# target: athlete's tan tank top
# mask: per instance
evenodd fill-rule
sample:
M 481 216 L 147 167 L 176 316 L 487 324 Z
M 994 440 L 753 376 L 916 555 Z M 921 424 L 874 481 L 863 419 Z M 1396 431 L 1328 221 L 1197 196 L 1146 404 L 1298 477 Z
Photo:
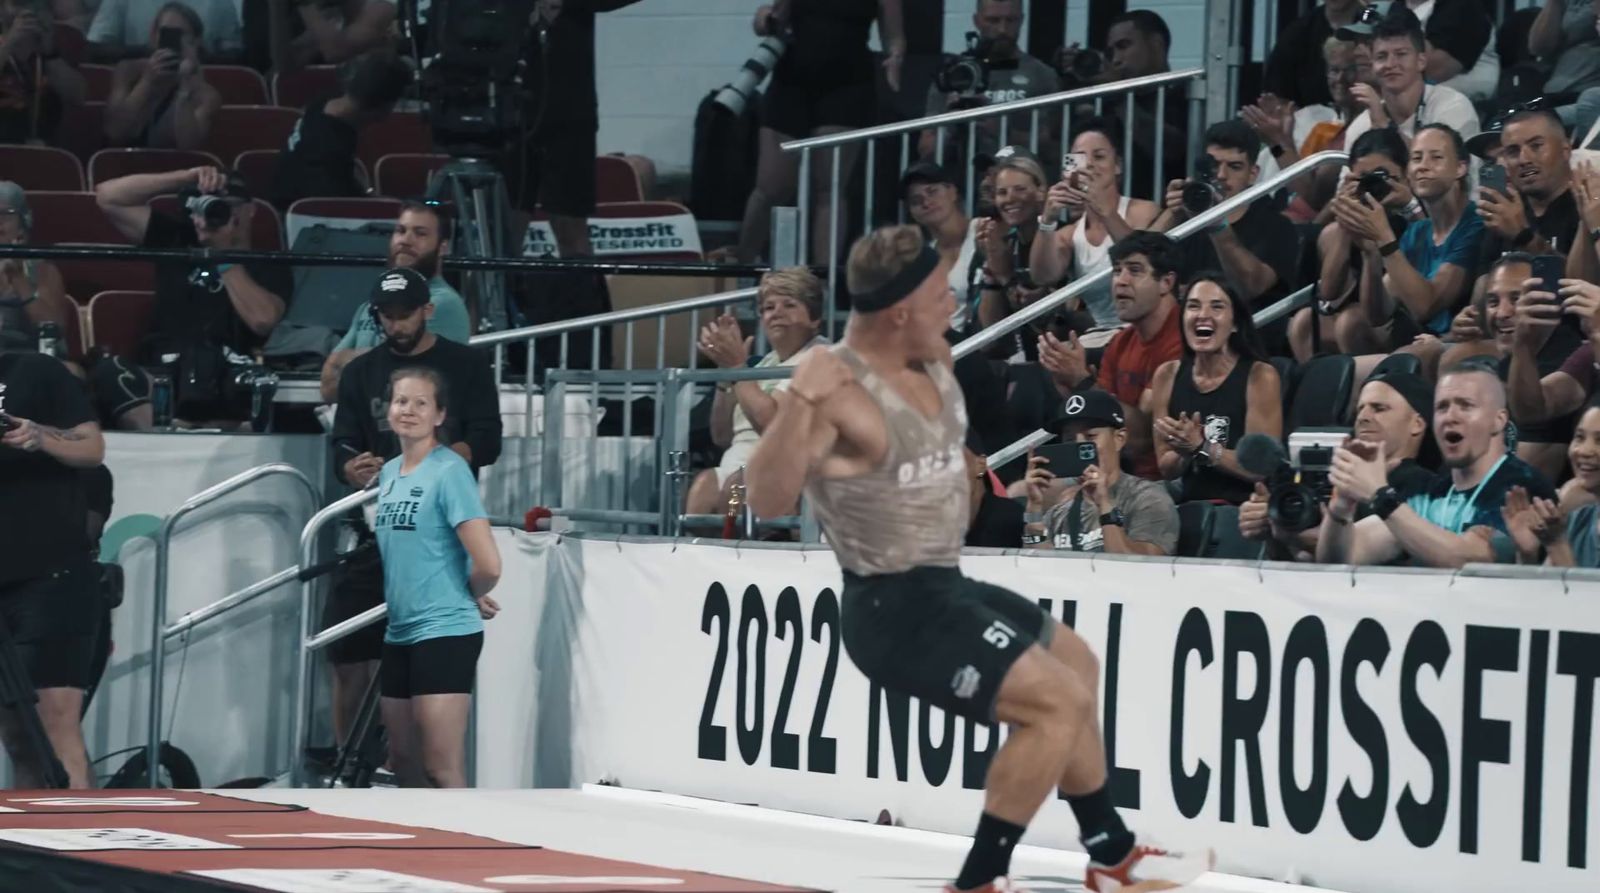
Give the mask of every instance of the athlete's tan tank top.
M 970 496 L 963 453 L 967 419 L 962 393 L 951 371 L 941 363 L 928 363 L 925 368 L 937 388 L 943 407 L 932 421 L 906 402 L 851 349 L 842 344 L 830 348 L 845 362 L 884 416 L 889 444 L 881 464 L 860 476 L 843 479 L 813 479 L 806 485 L 806 495 L 842 568 L 861 575 L 897 573 L 921 566 L 957 567 L 969 517 Z

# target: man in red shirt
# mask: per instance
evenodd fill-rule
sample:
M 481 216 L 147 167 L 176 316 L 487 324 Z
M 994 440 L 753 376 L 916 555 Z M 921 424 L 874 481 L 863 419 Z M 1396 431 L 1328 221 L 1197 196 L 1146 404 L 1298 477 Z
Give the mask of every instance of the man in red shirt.
M 1040 337 L 1039 360 L 1063 396 L 1094 386 L 1111 393 L 1122 403 L 1128 437 L 1123 452 L 1125 466 L 1135 475 L 1149 479 L 1160 479 L 1153 446 L 1148 387 L 1157 367 L 1181 356 L 1182 342 L 1177 294 L 1176 246 L 1166 234 L 1139 230 L 1113 245 L 1110 253 L 1112 264 L 1112 294 L 1118 316 L 1126 325 L 1106 346 L 1097 373 L 1091 373 L 1085 351 L 1073 334 L 1064 342 L 1047 333 Z

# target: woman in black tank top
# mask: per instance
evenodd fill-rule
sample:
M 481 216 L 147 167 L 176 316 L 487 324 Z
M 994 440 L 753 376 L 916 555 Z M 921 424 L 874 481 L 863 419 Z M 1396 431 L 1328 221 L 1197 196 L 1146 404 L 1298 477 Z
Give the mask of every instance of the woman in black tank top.
M 1218 272 L 1196 275 L 1189 287 L 1182 308 L 1183 356 L 1158 368 L 1152 383 L 1153 440 L 1163 478 L 1182 480 L 1181 501 L 1218 501 L 1238 505 L 1249 498 L 1257 478 L 1239 466 L 1233 450 L 1244 435 L 1258 432 L 1279 440 L 1282 436 L 1281 384 L 1259 341 L 1248 307 Z

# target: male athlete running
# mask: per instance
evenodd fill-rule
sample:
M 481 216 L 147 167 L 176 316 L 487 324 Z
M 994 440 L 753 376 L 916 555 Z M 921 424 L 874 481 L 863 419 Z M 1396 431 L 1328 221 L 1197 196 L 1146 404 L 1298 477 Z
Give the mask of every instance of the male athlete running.
M 843 343 L 814 349 L 802 356 L 788 390 L 776 392 L 780 406 L 747 467 L 750 506 L 760 516 L 788 512 L 804 490 L 843 569 L 843 640 L 850 658 L 870 680 L 974 720 L 1011 726 L 989 769 L 984 810 L 960 874 L 946 891 L 1013 891 L 1006 874 L 1019 837 L 1052 789 L 1065 793 L 1091 860 L 1084 881 L 1093 892 L 1175 889 L 1209 870 L 1211 853 L 1184 855 L 1142 843 L 1125 827 L 1112 803 L 1097 716 L 1098 661 L 1083 641 L 1033 602 L 1006 590 L 966 578 L 957 570 L 970 499 L 963 455 L 967 417 L 944 334 L 955 307 L 947 282 L 948 268 L 913 225 L 873 231 L 851 247 L 846 279 L 854 304 Z

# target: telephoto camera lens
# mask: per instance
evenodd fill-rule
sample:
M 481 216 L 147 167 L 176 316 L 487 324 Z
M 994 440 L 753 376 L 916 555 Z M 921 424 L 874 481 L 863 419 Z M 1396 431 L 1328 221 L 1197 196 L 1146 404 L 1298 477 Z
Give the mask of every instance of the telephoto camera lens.
M 1300 483 L 1288 482 L 1271 487 L 1268 506 L 1270 520 L 1288 531 L 1297 533 L 1316 527 L 1321 523 L 1322 511 L 1316 492 Z
M 228 223 L 232 216 L 232 208 L 226 199 L 213 195 L 197 195 L 186 200 L 186 208 L 190 214 L 201 218 L 208 229 L 220 228 Z

